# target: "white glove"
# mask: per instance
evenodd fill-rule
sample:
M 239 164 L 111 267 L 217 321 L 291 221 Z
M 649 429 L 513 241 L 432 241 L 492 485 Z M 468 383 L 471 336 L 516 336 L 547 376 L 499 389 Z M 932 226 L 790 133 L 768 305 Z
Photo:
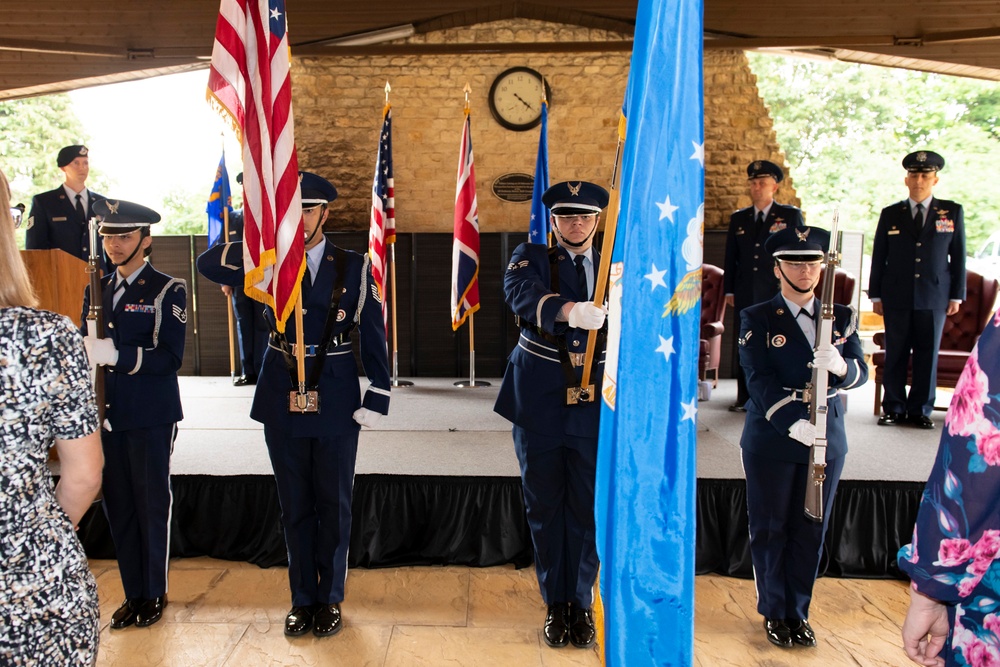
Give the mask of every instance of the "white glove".
M 839 377 L 845 376 L 848 369 L 847 364 L 838 350 L 833 347 L 817 350 L 814 354 L 812 365 L 815 368 L 828 371 Z
M 597 307 L 590 302 L 577 302 L 572 308 L 568 314 L 568 323 L 570 327 L 591 330 L 595 330 L 599 329 L 603 326 L 607 313 L 606 309 Z
M 89 335 L 84 337 L 84 344 L 91 364 L 96 366 L 105 365 L 116 365 L 119 355 L 119 353 L 111 339 L 99 339 Z
M 359 425 L 373 428 L 382 416 L 380 413 L 361 407 L 353 413 L 353 418 Z
M 789 430 L 789 436 L 793 439 L 808 447 L 813 446 L 816 438 L 816 426 L 807 420 L 801 419 L 793 423 Z

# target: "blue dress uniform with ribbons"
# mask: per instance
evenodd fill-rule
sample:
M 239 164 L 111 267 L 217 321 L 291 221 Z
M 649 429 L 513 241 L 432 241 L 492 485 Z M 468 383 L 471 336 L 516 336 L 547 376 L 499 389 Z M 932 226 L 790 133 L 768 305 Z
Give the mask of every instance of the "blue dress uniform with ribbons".
M 290 412 L 289 393 L 299 388 L 292 345 L 300 343 L 293 317 L 288 320 L 285 334 L 277 334 L 273 310 L 269 306 L 265 312 L 273 330 L 258 379 L 250 416 L 264 425 L 264 434 L 277 485 L 288 554 L 293 610 L 333 605 L 343 602 L 351 531 L 351 504 L 360 425 L 352 416 L 360 407 L 382 415 L 388 412 L 391 384 L 381 298 L 371 272 L 368 256 L 345 250 L 325 239 L 306 253 L 318 259 L 302 280 L 306 388 L 318 391 L 319 412 Z M 215 282 L 243 287 L 242 244 L 225 244 L 209 249 L 198 258 L 198 271 Z M 300 177 L 304 209 L 311 204 L 313 193 L 325 204 L 337 197 L 332 185 L 318 176 L 303 172 Z M 352 341 L 355 328 L 360 338 L 361 361 L 370 384 L 362 399 Z M 311 626 L 311 614 L 308 622 L 286 627 L 286 634 L 299 634 Z
M 96 371 L 105 374 L 104 402 L 105 416 L 102 433 L 104 455 L 103 504 L 110 526 L 127 603 L 112 620 L 114 629 L 133 623 L 148 625 L 159 620 L 167 591 L 171 502 L 170 459 L 178 423 L 183 417 L 177 374 L 183 359 L 187 322 L 185 281 L 159 272 L 146 262 L 124 279 L 117 270 L 101 278 L 104 319 L 103 338 L 112 340 L 118 360 Z M 148 236 L 149 224 L 159 221 L 157 212 L 127 201 L 102 200 L 94 204 L 102 235 L 117 235 L 139 230 L 142 237 Z M 89 285 L 85 291 L 81 330 L 86 336 L 91 295 Z M 144 605 L 154 605 L 144 612 Z
M 601 385 L 605 350 L 603 330 L 598 336 L 590 377 L 596 397 L 591 401 L 567 405 L 567 386 L 580 384 L 589 331 L 557 320 L 557 315 L 567 303 L 591 301 L 591 294 L 584 292 L 572 252 L 560 244 L 551 248 L 541 244 L 523 243 L 515 249 L 504 276 L 505 300 L 520 322 L 521 331 L 518 343 L 510 354 L 494 410 L 513 423 L 513 438 L 522 476 L 527 518 L 533 541 L 536 570 L 542 597 L 547 605 L 569 604 L 586 611 L 591 607 L 598 563 L 595 540 L 594 493 Z M 591 216 L 607 205 L 608 193 L 598 186 L 584 183 L 580 195 L 599 208 L 587 211 Z M 549 189 L 550 198 L 562 193 L 562 200 L 574 199 L 565 193 L 566 183 Z M 592 246 L 586 253 L 594 269 L 600 264 L 600 254 Z M 545 202 L 555 216 L 561 210 L 556 203 Z
M 751 398 L 746 407 L 746 420 L 740 443 L 746 478 L 750 544 L 758 600 L 756 609 L 767 619 L 808 619 L 809 607 L 833 500 L 848 448 L 844 425 L 844 407 L 837 390 L 854 388 L 867 382 L 868 369 L 857 332 L 857 314 L 851 307 L 834 305 L 833 343 L 846 363 L 847 370 L 842 378 L 830 372 L 827 421 L 826 478 L 823 491 L 824 520 L 818 523 L 804 516 L 805 490 L 810 471 L 810 449 L 788 435 L 794 423 L 809 419 L 809 406 L 803 393 L 812 376 L 813 350 L 821 312 L 820 300 L 814 296 L 808 306 L 800 308 L 780 293 L 768 301 L 748 307 L 742 313 L 738 347 Z M 802 245 L 803 259 L 820 259 L 829 241 L 829 233 L 819 228 L 788 229 L 771 236 L 766 247 L 770 253 Z M 814 336 L 809 339 L 797 319 L 811 314 L 811 321 L 803 324 Z M 809 231 L 808 242 L 800 242 L 796 232 Z
M 733 295 L 733 321 L 738 324 L 741 311 L 748 306 L 766 301 L 779 292 L 778 281 L 773 276 L 773 259 L 764 246 L 766 241 L 771 235 L 788 227 L 798 228 L 804 225 L 801 209 L 793 206 L 784 205 L 772 200 L 766 216 L 761 223 L 757 222 L 754 205 L 735 211 L 731 216 L 726 238 L 724 265 L 724 293 Z M 747 165 L 747 175 L 750 180 L 771 176 L 779 184 L 783 179 L 783 172 L 779 166 L 767 160 L 758 160 Z M 738 360 L 738 345 L 732 349 L 737 380 L 737 397 L 735 405 L 744 406 L 748 398 L 745 380 Z
M 80 210 L 76 207 L 76 202 L 69 197 L 65 186 L 61 185 L 55 189 L 37 194 L 33 197 L 29 216 L 25 223 L 25 249 L 60 249 L 84 261 L 89 259 L 89 250 L 88 222 L 95 212 L 94 205 L 105 197 L 87 188 L 85 202 L 82 197 Z M 89 152 L 86 146 L 74 145 L 61 148 L 57 158 L 57 165 L 62 169 L 78 157 L 87 157 Z M 107 269 L 111 266 L 105 262 L 103 268 Z
M 934 427 L 929 419 L 934 407 L 938 354 L 949 301 L 964 301 L 966 296 L 964 215 L 962 206 L 956 202 L 931 198 L 930 205 L 922 213 L 923 220 L 918 230 L 910 198 L 882 209 L 874 238 L 868 296 L 874 301 L 882 301 L 885 330 L 886 361 L 883 379 L 884 395 L 882 403 L 884 416 L 880 422 L 893 424 L 905 418 L 924 428 Z M 919 151 L 905 156 L 902 163 L 909 173 L 938 172 L 944 165 L 944 158 L 930 151 Z M 905 388 L 912 349 L 912 382 L 908 395 Z

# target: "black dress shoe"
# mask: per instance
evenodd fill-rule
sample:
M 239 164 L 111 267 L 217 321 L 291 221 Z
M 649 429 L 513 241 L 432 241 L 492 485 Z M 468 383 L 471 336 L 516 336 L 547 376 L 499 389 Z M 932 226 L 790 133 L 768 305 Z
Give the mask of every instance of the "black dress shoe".
M 912 426 L 922 429 L 934 429 L 934 422 L 929 417 L 922 415 L 909 416 L 907 420 Z
M 257 381 L 256 375 L 251 374 L 247 374 L 236 377 L 233 381 L 234 386 L 238 386 L 255 385 Z
M 126 599 L 117 610 L 113 613 L 110 625 L 110 629 L 121 629 L 132 625 L 136 623 L 137 611 L 139 607 L 144 601 L 140 599 Z
M 164 608 L 167 602 L 166 596 L 160 596 L 152 599 L 144 600 L 138 608 L 135 623 L 137 627 L 147 627 L 155 623 L 161 619 Z
M 792 643 L 802 646 L 809 647 L 815 647 L 817 643 L 814 632 L 807 620 L 803 619 L 787 619 L 786 623 L 790 630 L 790 636 Z
M 313 625 L 314 611 L 312 606 L 294 606 L 286 616 L 284 631 L 285 636 L 299 636 L 304 634 L 310 630 Z
M 885 413 L 878 421 L 878 425 L 896 425 L 901 423 L 904 419 L 904 415 L 901 413 Z
M 335 635 L 342 630 L 342 618 L 339 603 L 328 604 L 320 605 L 314 614 L 313 621 L 313 634 L 318 637 L 323 637 Z
M 770 619 L 764 618 L 764 627 L 767 638 L 770 643 L 783 648 L 791 648 L 792 642 L 790 631 L 784 619 Z
M 569 636 L 569 640 L 575 647 L 582 648 L 586 648 L 591 646 L 595 643 L 596 632 L 591 608 L 584 608 L 574 605 L 571 609 L 570 615 Z
M 736 403 L 736 404 L 731 405 L 727 408 L 730 412 L 734 412 L 745 413 L 746 409 L 743 404 Z
M 545 642 L 552 647 L 561 647 L 566 646 L 569 641 L 569 606 L 566 602 L 557 604 L 549 605 L 547 614 L 543 628 L 543 634 Z

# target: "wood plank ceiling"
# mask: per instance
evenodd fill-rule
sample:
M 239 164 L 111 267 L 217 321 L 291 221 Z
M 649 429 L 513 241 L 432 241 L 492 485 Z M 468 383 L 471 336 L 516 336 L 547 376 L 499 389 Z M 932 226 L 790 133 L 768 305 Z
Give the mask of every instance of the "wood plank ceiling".
M 739 48 L 805 52 L 819 57 L 911 68 L 1000 81 L 1000 3 L 996 0 L 824 0 L 705 0 L 705 48 Z M 219 0 L 75 0 L 22 0 L 8 4 L 0 16 L 0 99 L 10 99 L 205 67 L 210 56 Z M 409 44 L 400 40 L 364 45 L 330 45 L 327 41 L 401 25 L 412 26 L 414 34 L 508 18 L 523 18 L 573 24 L 627 33 L 634 27 L 637 0 L 547 0 L 495 2 L 488 0 L 383 0 L 375 5 L 349 0 L 288 0 L 293 54 L 362 54 L 404 52 L 471 52 L 483 47 L 472 44 Z M 601 47 L 583 44 L 490 45 L 490 50 L 587 50 Z M 630 48 L 626 41 L 616 48 Z

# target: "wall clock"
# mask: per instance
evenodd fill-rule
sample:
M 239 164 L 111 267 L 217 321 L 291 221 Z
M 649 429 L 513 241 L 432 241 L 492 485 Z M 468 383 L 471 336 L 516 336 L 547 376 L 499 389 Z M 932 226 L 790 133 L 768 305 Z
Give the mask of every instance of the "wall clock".
M 527 67 L 514 67 L 504 71 L 495 78 L 489 93 L 489 105 L 494 118 L 505 128 L 516 131 L 525 131 L 537 126 L 541 119 L 541 103 L 543 96 L 551 106 L 552 101 L 551 90 L 539 72 Z

